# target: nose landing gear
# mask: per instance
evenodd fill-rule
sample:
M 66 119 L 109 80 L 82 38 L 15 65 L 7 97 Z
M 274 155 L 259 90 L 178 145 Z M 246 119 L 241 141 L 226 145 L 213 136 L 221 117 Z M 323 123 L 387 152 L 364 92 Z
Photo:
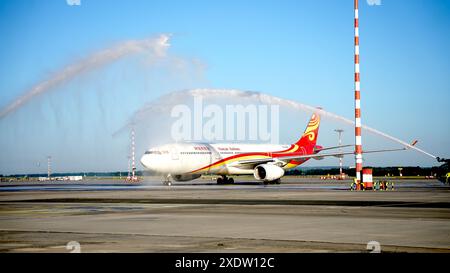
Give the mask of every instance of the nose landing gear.
M 171 184 L 171 176 L 169 173 L 168 175 L 164 177 L 163 185 L 167 186 L 171 186 L 172 182 Z
M 217 179 L 217 183 L 218 185 L 229 184 L 234 184 L 234 179 L 230 177 L 231 178 L 227 178 L 227 177 L 223 175 L 224 176 L 222 176 L 218 178 Z

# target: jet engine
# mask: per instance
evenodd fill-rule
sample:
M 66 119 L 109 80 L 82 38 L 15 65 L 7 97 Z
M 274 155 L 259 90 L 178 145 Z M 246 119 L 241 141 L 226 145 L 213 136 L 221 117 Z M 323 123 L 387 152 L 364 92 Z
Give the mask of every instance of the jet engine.
M 196 179 L 202 176 L 200 175 L 202 174 L 183 174 L 181 175 L 173 175 L 172 178 L 176 181 L 188 181 Z
M 280 178 L 285 174 L 284 169 L 276 165 L 268 164 L 263 164 L 255 167 L 254 172 L 254 177 L 258 180 L 268 181 L 272 181 L 276 180 Z

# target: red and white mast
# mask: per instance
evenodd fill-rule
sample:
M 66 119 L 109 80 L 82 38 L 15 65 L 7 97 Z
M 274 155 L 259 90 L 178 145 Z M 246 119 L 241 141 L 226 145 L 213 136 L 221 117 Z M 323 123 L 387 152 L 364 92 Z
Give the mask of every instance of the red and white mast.
M 358 0 L 354 0 L 354 45 L 355 83 L 355 158 L 356 180 L 358 190 L 361 182 L 362 160 L 362 151 L 361 128 L 361 114 L 360 91 L 360 73 L 359 50 L 359 23 L 358 4 Z

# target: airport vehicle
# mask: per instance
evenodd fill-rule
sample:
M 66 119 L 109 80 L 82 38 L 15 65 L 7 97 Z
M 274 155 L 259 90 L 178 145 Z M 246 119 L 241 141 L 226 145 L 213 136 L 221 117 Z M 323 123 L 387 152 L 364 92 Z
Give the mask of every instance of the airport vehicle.
M 438 180 L 444 183 L 445 184 L 449 184 L 450 182 L 450 159 L 441 158 L 437 157 L 437 161 L 441 163 L 443 163 L 440 167 L 439 165 L 437 176 Z
M 319 160 L 331 156 L 340 156 L 354 154 L 353 152 L 322 153 L 323 151 L 352 146 L 354 145 L 344 145 L 326 148 L 316 145 L 321 117 L 317 114 L 313 114 L 304 132 L 298 141 L 290 145 L 258 144 L 241 144 L 225 143 L 221 144 L 211 143 L 177 143 L 164 145 L 147 150 L 140 160 L 142 165 L 150 171 L 161 174 L 165 177 L 164 184 L 170 185 L 172 179 L 176 181 L 190 181 L 198 178 L 203 174 L 211 174 L 220 175 L 217 179 L 218 184 L 234 183 L 233 178 L 228 178 L 229 175 L 244 175 L 253 174 L 256 179 L 265 183 L 280 183 L 280 178 L 284 176 L 286 169 L 294 168 L 312 158 Z M 366 151 L 364 153 L 404 150 L 408 148 L 401 149 Z

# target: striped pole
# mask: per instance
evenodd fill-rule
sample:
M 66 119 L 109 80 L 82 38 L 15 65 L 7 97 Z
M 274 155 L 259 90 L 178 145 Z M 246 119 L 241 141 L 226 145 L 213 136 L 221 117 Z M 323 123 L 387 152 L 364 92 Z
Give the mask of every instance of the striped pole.
M 358 188 L 359 190 L 361 181 L 362 161 L 362 149 L 361 132 L 361 128 L 360 91 L 360 76 L 359 53 L 359 27 L 358 0 L 354 0 L 354 48 L 355 78 L 355 161 L 357 190 Z

